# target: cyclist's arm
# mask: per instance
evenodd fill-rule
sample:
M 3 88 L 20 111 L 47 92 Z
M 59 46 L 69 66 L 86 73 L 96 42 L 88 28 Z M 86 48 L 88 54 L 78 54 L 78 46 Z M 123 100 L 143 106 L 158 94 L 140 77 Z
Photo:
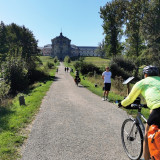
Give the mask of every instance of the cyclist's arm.
M 141 91 L 141 85 L 138 84 L 140 83 L 136 83 L 133 87 L 129 95 L 121 102 L 122 106 L 127 106 L 134 102 L 139 95 L 140 95 Z

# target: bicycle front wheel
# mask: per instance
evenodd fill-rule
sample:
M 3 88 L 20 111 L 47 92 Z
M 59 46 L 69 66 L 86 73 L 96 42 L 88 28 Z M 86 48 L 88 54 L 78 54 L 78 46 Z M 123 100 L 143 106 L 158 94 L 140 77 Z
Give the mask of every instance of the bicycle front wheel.
M 140 159 L 141 155 L 142 157 L 143 147 L 143 137 L 142 132 L 138 124 L 137 125 L 133 119 L 127 119 L 123 122 L 121 130 L 121 136 L 123 147 L 126 153 L 131 160 L 136 160 Z

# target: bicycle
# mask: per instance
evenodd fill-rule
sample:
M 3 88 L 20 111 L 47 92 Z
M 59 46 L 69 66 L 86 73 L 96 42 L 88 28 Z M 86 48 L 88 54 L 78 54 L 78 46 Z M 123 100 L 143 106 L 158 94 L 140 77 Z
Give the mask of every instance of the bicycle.
M 145 105 L 138 103 L 140 104 L 132 104 L 130 105 L 130 109 L 138 109 L 137 115 L 136 118 L 132 118 L 132 117 L 125 120 L 122 125 L 121 130 L 121 138 L 124 150 L 128 157 L 132 160 L 139 160 L 141 158 L 143 151 L 143 141 L 145 132 L 145 128 L 143 123 L 142 120 L 143 118 L 144 122 L 147 122 L 147 120 L 141 112 L 142 108 L 147 108 L 147 105 Z
M 78 84 L 79 84 L 81 80 L 80 80 L 79 76 L 76 76 L 74 80 L 76 85 L 78 86 Z

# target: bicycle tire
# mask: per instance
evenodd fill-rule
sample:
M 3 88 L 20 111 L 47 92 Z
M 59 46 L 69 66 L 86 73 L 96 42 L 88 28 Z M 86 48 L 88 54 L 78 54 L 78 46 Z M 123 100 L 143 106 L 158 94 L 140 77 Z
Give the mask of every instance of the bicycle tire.
M 121 129 L 121 138 L 124 150 L 128 157 L 132 160 L 139 160 L 142 155 L 143 151 L 143 136 L 140 126 L 137 124 L 133 122 L 135 122 L 134 120 L 130 118 L 131 119 L 126 119 L 123 123 Z M 132 127 L 133 130 L 132 131 L 131 136 L 127 135 L 130 133 Z

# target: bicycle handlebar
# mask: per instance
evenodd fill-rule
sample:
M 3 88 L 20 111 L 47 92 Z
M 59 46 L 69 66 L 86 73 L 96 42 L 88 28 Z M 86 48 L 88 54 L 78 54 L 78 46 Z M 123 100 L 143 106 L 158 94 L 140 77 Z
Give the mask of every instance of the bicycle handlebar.
M 131 108 L 134 109 L 144 108 L 148 108 L 146 104 L 131 104 Z

